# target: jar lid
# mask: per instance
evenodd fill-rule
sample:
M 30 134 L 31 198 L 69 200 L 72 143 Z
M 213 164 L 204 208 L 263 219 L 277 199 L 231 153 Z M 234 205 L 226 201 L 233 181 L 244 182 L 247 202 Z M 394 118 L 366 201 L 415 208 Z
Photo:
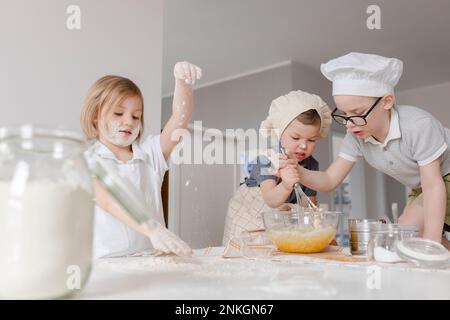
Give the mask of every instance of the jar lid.
M 441 244 L 437 242 L 431 240 L 419 238 L 410 238 L 397 242 L 397 251 L 404 259 L 419 265 L 422 263 L 429 266 L 448 266 L 450 263 L 450 252 Z
M 119 175 L 118 171 L 110 164 L 92 151 L 88 151 L 86 155 L 86 159 L 90 170 L 100 181 L 107 190 L 124 209 L 139 223 L 148 222 L 151 218 L 148 205 L 137 188 L 130 182 Z

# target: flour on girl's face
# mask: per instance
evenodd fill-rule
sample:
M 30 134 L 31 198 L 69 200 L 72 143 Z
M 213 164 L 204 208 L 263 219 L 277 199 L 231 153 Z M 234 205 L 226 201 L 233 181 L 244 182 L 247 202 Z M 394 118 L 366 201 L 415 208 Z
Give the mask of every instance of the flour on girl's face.
M 101 127 L 104 135 L 107 140 L 111 143 L 118 146 L 126 147 L 132 144 L 136 139 L 140 131 L 140 124 L 136 127 L 130 129 L 123 125 L 119 122 L 115 121 L 110 121 L 108 124 L 101 123 Z M 125 132 L 129 131 L 130 133 Z

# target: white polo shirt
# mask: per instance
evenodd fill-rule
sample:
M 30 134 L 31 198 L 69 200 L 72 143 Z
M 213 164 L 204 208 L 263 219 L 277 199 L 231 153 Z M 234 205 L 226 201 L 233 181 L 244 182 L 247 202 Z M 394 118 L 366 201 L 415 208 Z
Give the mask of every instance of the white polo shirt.
M 151 135 L 146 138 L 140 143 L 132 143 L 133 158 L 125 163 L 117 159 L 113 153 L 105 145 L 98 141 L 90 147 L 96 154 L 109 162 L 116 167 L 121 176 L 128 179 L 142 194 L 149 207 L 150 213 L 152 217 L 164 225 L 164 218 L 161 194 L 161 189 L 165 172 L 168 170 L 168 165 L 163 155 L 160 143 L 160 135 Z M 95 211 L 94 246 L 94 254 L 95 258 L 106 257 L 126 256 L 144 250 L 152 248 L 150 240 L 146 237 L 130 228 L 96 205 Z
M 420 178 L 420 166 L 424 166 L 440 158 L 441 170 L 441 175 L 444 176 L 450 173 L 450 130 L 442 126 L 442 124 L 429 113 L 417 107 L 401 105 L 391 109 L 390 127 L 387 137 L 383 143 L 378 142 L 372 137 L 363 140 L 347 132 L 341 147 L 339 156 L 350 161 L 355 161 L 359 158 L 363 158 L 373 167 L 397 180 L 401 183 L 411 188 L 419 187 L 421 183 Z

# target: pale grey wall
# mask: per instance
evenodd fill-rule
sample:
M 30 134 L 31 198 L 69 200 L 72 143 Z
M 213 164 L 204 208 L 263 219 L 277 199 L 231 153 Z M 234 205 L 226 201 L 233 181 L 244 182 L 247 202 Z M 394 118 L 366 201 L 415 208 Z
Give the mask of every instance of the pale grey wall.
M 387 209 L 388 207 L 386 195 L 386 175 L 378 171 L 371 166 L 364 160 L 365 189 L 366 195 L 365 194 L 366 202 L 366 217 L 369 218 L 374 219 L 382 217 L 387 214 L 388 214 Z
M 450 82 L 445 82 L 437 85 L 419 88 L 411 90 L 401 91 L 396 93 L 397 103 L 400 104 L 407 104 L 419 107 L 433 114 L 442 124 L 448 128 L 450 128 Z
M 313 69 L 299 63 L 294 62 L 289 65 L 251 75 L 195 90 L 194 97 L 194 112 L 192 121 L 203 120 L 203 126 L 209 128 L 228 129 L 241 128 L 246 129 L 259 127 L 261 121 L 266 117 L 271 101 L 277 97 L 287 93 L 292 90 L 301 90 L 320 95 L 328 103 L 330 108 L 334 110 L 334 103 L 331 93 L 331 83 L 321 74 L 319 69 Z M 375 217 L 386 213 L 387 205 L 385 201 L 384 191 L 385 185 L 380 183 L 376 170 L 365 164 L 364 171 L 366 178 L 366 189 L 373 195 L 366 198 L 366 204 L 367 212 L 361 213 L 361 217 L 368 216 Z M 322 140 L 317 144 L 314 156 L 319 162 L 321 170 L 326 170 L 333 160 L 331 150 L 331 137 Z M 172 97 L 167 97 L 162 100 L 162 126 L 167 121 L 171 113 Z M 319 193 L 319 202 L 331 205 L 333 193 Z M 345 133 L 345 128 L 333 122 L 332 130 Z
M 162 24 L 163 0 L 79 0 L 75 1 L 61 0 L 1 0 L 0 5 L 0 88 L 2 99 L 0 103 L 0 126 L 6 126 L 27 123 L 37 123 L 52 126 L 59 126 L 79 130 L 79 121 L 80 107 L 89 86 L 98 78 L 107 74 L 115 74 L 129 77 L 136 82 L 143 92 L 146 104 L 146 132 L 160 132 L 160 122 L 162 45 Z M 66 12 L 67 7 L 72 4 L 80 5 L 81 11 L 81 30 L 69 31 L 66 26 L 66 20 L 69 16 Z
M 195 101 L 193 120 L 202 120 L 205 127 L 222 129 L 231 128 L 258 128 L 261 120 L 263 120 L 267 114 L 270 103 L 273 99 L 292 90 L 303 90 L 320 95 L 329 105 L 332 110 L 335 106 L 331 94 L 331 83 L 322 76 L 319 70 L 312 69 L 299 63 L 294 62 L 289 65 L 195 90 L 194 102 Z M 392 178 L 379 173 L 373 168 L 365 163 L 364 170 L 366 181 L 366 216 L 375 218 L 391 214 L 391 204 L 397 201 L 400 214 L 406 203 L 406 188 Z M 408 103 L 421 106 L 432 113 L 447 126 L 450 126 L 450 114 L 447 109 L 447 105 L 450 100 L 450 82 L 434 86 L 405 91 L 397 93 L 397 102 L 403 104 Z M 314 155 L 319 161 L 322 170 L 326 169 L 332 160 L 329 138 L 318 143 Z M 172 97 L 167 97 L 162 100 L 162 125 L 170 118 Z M 331 194 L 321 193 L 318 200 L 323 203 L 331 203 Z M 345 132 L 345 128 L 333 123 L 332 129 L 341 132 Z
M 223 130 L 240 128 L 245 129 L 253 128 L 258 129 L 261 121 L 267 117 L 268 112 L 271 101 L 279 96 L 287 93 L 292 90 L 291 68 L 290 65 L 254 74 L 195 90 L 194 97 L 194 110 L 191 122 L 199 120 L 203 121 L 203 126 L 209 128 L 215 128 Z M 167 97 L 162 99 L 162 124 L 166 123 L 170 116 L 172 111 L 172 97 Z M 204 74 L 208 71 L 204 69 Z
M 203 120 L 203 126 L 208 128 L 229 129 L 241 128 L 245 129 L 252 128 L 259 128 L 260 123 L 267 115 L 271 101 L 279 96 L 294 90 L 302 90 L 320 95 L 328 103 L 332 103 L 331 96 L 331 87 L 326 79 L 321 75 L 319 70 L 315 70 L 295 62 L 288 65 L 261 72 L 240 78 L 195 90 L 194 97 L 194 112 L 192 121 Z M 330 163 L 330 139 L 323 139 L 317 146 L 314 155 L 318 160 L 322 169 L 326 169 Z M 172 108 L 172 97 L 167 97 L 162 99 L 162 126 L 166 123 L 170 116 Z M 321 193 L 319 197 L 319 202 L 331 204 L 331 194 Z
M 385 177 L 386 193 L 386 200 L 387 204 L 388 216 L 391 217 L 391 206 L 394 202 L 398 203 L 398 214 L 401 215 L 406 205 L 407 200 L 406 195 L 406 187 L 399 182 L 392 178 L 386 175 Z

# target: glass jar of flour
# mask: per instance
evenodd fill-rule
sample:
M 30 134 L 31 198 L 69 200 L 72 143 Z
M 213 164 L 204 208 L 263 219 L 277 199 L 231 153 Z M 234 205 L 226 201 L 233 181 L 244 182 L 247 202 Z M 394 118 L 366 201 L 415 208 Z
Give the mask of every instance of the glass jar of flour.
M 65 297 L 80 290 L 89 277 L 92 258 L 94 199 L 91 174 L 84 157 L 86 146 L 81 136 L 64 131 L 41 129 L 30 126 L 24 126 L 16 128 L 0 129 L 0 298 L 36 299 Z
M 369 260 L 387 263 L 394 263 L 403 261 L 403 259 L 397 255 L 397 244 L 401 241 L 407 239 L 418 237 L 419 233 L 419 228 L 415 225 L 389 224 L 381 224 L 379 225 L 375 225 L 371 227 L 371 236 L 367 248 Z

